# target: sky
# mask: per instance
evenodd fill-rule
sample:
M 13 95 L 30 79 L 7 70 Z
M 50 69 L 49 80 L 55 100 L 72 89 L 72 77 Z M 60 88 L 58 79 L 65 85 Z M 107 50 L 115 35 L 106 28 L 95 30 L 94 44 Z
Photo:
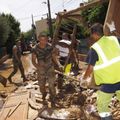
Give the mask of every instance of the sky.
M 46 18 L 46 13 L 48 12 L 47 5 L 47 4 L 42 3 L 48 1 L 46 0 L 0 0 L 0 13 L 4 12 L 5 13 L 7 14 L 8 13 L 12 14 L 20 23 L 20 25 L 21 31 L 25 32 L 31 29 L 31 22 L 32 24 L 31 16 L 33 13 L 34 19 L 34 21 L 40 20 L 42 18 L 40 17 Z M 55 13 L 58 13 L 59 11 L 63 11 L 63 9 L 67 9 L 67 11 L 77 8 L 81 2 L 86 1 L 84 0 L 50 0 L 51 8 L 51 12 L 52 18 L 56 18 Z

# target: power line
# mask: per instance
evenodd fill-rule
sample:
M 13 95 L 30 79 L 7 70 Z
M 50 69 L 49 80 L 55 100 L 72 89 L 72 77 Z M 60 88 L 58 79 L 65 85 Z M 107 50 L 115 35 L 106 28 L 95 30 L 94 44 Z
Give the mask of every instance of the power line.
M 67 5 L 64 7 L 71 7 L 69 6 L 73 4 L 73 0 L 71 0 L 66 3 Z M 79 2 L 81 3 L 81 0 L 76 0 L 76 3 Z M 68 3 L 69 3 L 70 4 L 68 4 Z
M 31 19 L 31 17 L 25 17 L 21 18 L 18 18 L 18 20 L 24 20 Z M 32 17 L 36 18 L 34 17 L 39 17 L 43 15 L 36 15 Z
M 59 5 L 54 8 L 52 9 L 54 9 L 53 11 L 55 14 L 56 9 L 59 10 L 57 9 L 62 7 L 61 3 L 60 5 Z M 64 4 L 72 0 L 67 1 L 67 0 L 64 2 Z
M 17 8 L 15 11 L 21 11 L 22 8 L 23 10 L 26 6 L 27 5 L 31 3 L 31 0 L 27 0 L 25 3 L 18 7 Z
M 70 3 L 74 0 L 67 0 L 69 1 L 66 0 L 64 3 L 65 6 L 67 3 L 67 6 L 71 4 L 68 3 Z M 31 19 L 31 17 L 25 17 L 21 18 L 18 18 L 18 20 L 24 20 Z M 55 13 L 56 10 L 55 9 L 62 7 L 62 5 L 58 5 L 58 6 L 54 8 L 54 12 L 53 10 L 51 13 Z M 40 17 L 44 16 L 40 14 L 39 15 L 35 15 L 32 17 L 36 18 L 34 17 L 39 17 L 42 16 Z M 30 0 L 26 1 L 28 2 Z
M 31 17 L 24 17 L 22 18 L 18 18 L 18 20 L 24 20 L 31 19 Z M 57 9 L 63 6 L 61 5 L 59 5 L 53 9 L 55 10 L 50 13 L 55 13 L 56 10 L 54 9 Z M 73 0 L 67 0 L 69 1 L 66 0 L 64 3 L 64 5 L 69 3 Z M 19 9 L 22 9 L 25 5 L 27 3 L 31 1 L 29 0 L 27 1 L 26 2 L 24 5 L 23 4 L 21 8 L 17 8 Z M 43 16 L 39 14 L 39 15 L 32 16 L 34 17 L 38 17 Z
M 65 4 L 71 3 L 70 2 L 73 0 L 70 0 L 66 3 Z

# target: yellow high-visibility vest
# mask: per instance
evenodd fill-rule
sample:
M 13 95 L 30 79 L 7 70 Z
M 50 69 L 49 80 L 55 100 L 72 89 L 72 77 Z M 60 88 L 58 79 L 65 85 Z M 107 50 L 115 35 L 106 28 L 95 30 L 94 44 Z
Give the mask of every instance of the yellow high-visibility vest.
M 71 71 L 72 64 L 71 63 L 66 66 L 64 74 L 67 75 L 69 75 Z
M 114 36 L 103 36 L 101 39 L 94 44 L 92 46 L 93 49 L 97 52 L 99 60 L 96 63 L 94 67 L 94 75 L 95 81 L 97 85 L 104 84 L 114 84 L 120 82 L 120 45 L 117 38 Z

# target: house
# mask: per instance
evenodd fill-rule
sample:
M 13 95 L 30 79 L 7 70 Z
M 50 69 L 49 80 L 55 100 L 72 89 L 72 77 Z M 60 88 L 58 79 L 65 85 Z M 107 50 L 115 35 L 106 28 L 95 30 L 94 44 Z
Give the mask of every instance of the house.
M 42 19 L 40 20 L 35 22 L 36 26 L 36 32 L 37 38 L 40 33 L 45 31 L 48 30 L 48 26 L 47 19 Z

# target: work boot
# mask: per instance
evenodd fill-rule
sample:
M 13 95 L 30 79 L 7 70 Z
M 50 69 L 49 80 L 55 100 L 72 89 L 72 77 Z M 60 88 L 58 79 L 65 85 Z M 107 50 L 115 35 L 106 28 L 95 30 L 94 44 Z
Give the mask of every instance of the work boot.
M 113 120 L 112 117 L 113 116 L 109 116 L 101 118 L 101 120 Z

